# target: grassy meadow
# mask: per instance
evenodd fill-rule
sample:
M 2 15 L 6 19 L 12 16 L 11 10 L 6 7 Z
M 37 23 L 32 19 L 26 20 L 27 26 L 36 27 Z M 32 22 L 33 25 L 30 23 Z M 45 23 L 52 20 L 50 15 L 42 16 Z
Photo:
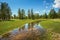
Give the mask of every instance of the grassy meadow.
M 16 28 L 21 27 L 26 23 L 35 22 L 36 21 L 40 21 L 41 26 L 47 30 L 48 30 L 45 35 L 47 36 L 45 37 L 49 40 L 54 40 L 60 38 L 58 37 L 59 38 L 55 38 L 55 35 L 57 37 L 57 34 L 60 35 L 60 19 L 46 19 L 48 20 L 44 19 L 35 20 L 27 19 L 22 20 L 14 19 L 10 21 L 0 21 L 0 35 L 6 34 L 5 33 L 10 31 Z M 55 33 L 52 33 L 53 32 Z M 54 36 L 53 37 L 53 35 L 54 35 Z
M 5 33 L 9 31 L 15 29 L 13 28 L 17 28 L 20 27 L 26 23 L 33 22 L 33 21 L 37 21 L 39 20 L 34 20 L 28 19 L 22 20 L 14 19 L 10 21 L 0 21 L 0 35 Z M 60 33 L 60 19 L 50 19 L 44 20 L 46 19 L 39 19 L 42 21 L 40 23 L 43 28 L 47 29 L 51 29 L 52 31 Z
M 60 33 L 60 19 L 48 19 L 39 23 L 46 29 L 49 29 L 53 31 L 54 32 Z
M 26 23 L 28 23 L 33 21 L 35 20 L 27 19 L 21 20 L 15 19 L 14 20 L 8 21 L 0 21 L 0 35 L 5 33 L 9 31 L 15 29 L 13 28 L 17 28 L 20 27 Z
M 59 37 L 60 39 L 60 19 L 48 19 L 44 21 L 42 21 L 40 22 L 41 26 L 47 30 L 45 36 L 46 34 L 46 40 L 60 40 Z

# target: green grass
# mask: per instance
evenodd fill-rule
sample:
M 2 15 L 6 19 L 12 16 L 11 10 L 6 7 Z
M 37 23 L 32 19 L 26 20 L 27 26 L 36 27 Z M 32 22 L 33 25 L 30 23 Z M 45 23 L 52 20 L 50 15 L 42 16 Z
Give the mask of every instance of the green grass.
M 35 20 L 28 19 L 24 20 L 20 20 L 16 19 L 17 20 L 5 21 L 1 21 L 0 24 L 0 35 L 1 35 L 9 31 L 15 29 L 13 28 L 17 28 L 20 27 L 26 23 L 33 22 Z
M 60 19 L 48 19 L 40 22 L 41 26 L 47 30 L 45 35 L 45 39 L 48 40 L 56 40 L 54 39 L 58 40 L 59 37 L 56 35 L 60 34 Z M 54 33 L 59 33 L 57 34 Z M 56 37 L 58 38 L 53 38 Z M 54 37 L 52 36 L 54 35 Z
M 0 35 L 5 34 L 3 33 L 9 32 L 9 31 L 19 27 L 21 27 L 26 23 L 28 23 L 37 21 L 39 20 L 30 20 L 32 19 L 21 20 L 15 19 L 17 20 L 5 21 L 0 21 Z M 40 23 L 42 26 L 43 27 L 46 29 L 52 29 L 52 31 L 59 33 L 60 33 L 60 19 L 50 19 L 44 20 L 46 19 L 41 19 L 41 22 Z
M 49 20 L 50 19 L 46 20 L 39 23 L 46 29 L 50 29 L 54 32 L 60 33 L 60 19 L 51 19 Z

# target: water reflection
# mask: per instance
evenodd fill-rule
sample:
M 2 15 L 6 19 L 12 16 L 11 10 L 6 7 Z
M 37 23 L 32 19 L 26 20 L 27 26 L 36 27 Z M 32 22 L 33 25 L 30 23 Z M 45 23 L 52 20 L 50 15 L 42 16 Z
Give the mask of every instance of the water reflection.
M 28 24 L 27 22 L 22 28 L 13 29 L 15 30 L 9 32 L 9 33 L 4 34 L 1 39 L 2 40 L 40 40 L 45 31 L 41 25 L 37 22 L 32 22 Z

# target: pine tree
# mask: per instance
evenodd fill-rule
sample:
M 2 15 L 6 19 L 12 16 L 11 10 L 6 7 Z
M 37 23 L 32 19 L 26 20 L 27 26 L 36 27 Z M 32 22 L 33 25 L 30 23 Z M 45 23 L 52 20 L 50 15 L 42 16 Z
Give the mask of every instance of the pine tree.
M 57 18 L 57 14 L 54 9 L 51 9 L 49 14 L 48 17 L 53 19 L 56 18 Z
M 34 17 L 35 19 L 39 19 L 40 17 L 39 13 L 35 13 Z
M 21 19 L 22 18 L 21 15 L 22 17 L 20 9 L 20 7 L 18 10 L 18 18 Z
M 2 20 L 10 20 L 11 13 L 11 9 L 10 8 L 6 2 L 2 3 L 1 4 L 1 16 Z
M 6 16 L 7 20 L 10 20 L 11 18 L 12 13 L 10 7 L 8 7 Z
M 15 14 L 14 15 L 14 19 L 16 19 L 17 18 Z
M 1 19 L 1 3 L 0 5 L 0 21 Z
M 57 15 L 58 13 L 58 18 L 60 18 L 60 10 L 59 8 Z
M 31 9 L 31 18 L 34 19 L 34 16 L 33 9 Z
M 28 18 L 31 19 L 31 14 L 29 8 L 28 11 Z
M 25 10 L 23 8 L 21 11 L 21 16 L 23 20 L 25 17 Z
M 48 17 L 47 13 L 46 12 L 43 16 L 43 18 L 47 19 Z

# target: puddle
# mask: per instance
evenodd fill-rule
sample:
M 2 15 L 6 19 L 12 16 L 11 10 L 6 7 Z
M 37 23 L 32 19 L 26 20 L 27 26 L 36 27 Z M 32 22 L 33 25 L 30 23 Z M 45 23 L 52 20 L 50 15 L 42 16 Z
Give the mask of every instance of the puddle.
M 43 35 L 45 31 L 44 28 L 39 24 L 41 23 L 36 22 L 38 23 L 34 22 L 36 23 L 33 22 L 31 23 L 26 23 L 23 27 L 19 28 L 13 30 L 8 33 L 4 34 L 0 39 L 1 40 L 38 40 L 42 39 L 42 35 Z

